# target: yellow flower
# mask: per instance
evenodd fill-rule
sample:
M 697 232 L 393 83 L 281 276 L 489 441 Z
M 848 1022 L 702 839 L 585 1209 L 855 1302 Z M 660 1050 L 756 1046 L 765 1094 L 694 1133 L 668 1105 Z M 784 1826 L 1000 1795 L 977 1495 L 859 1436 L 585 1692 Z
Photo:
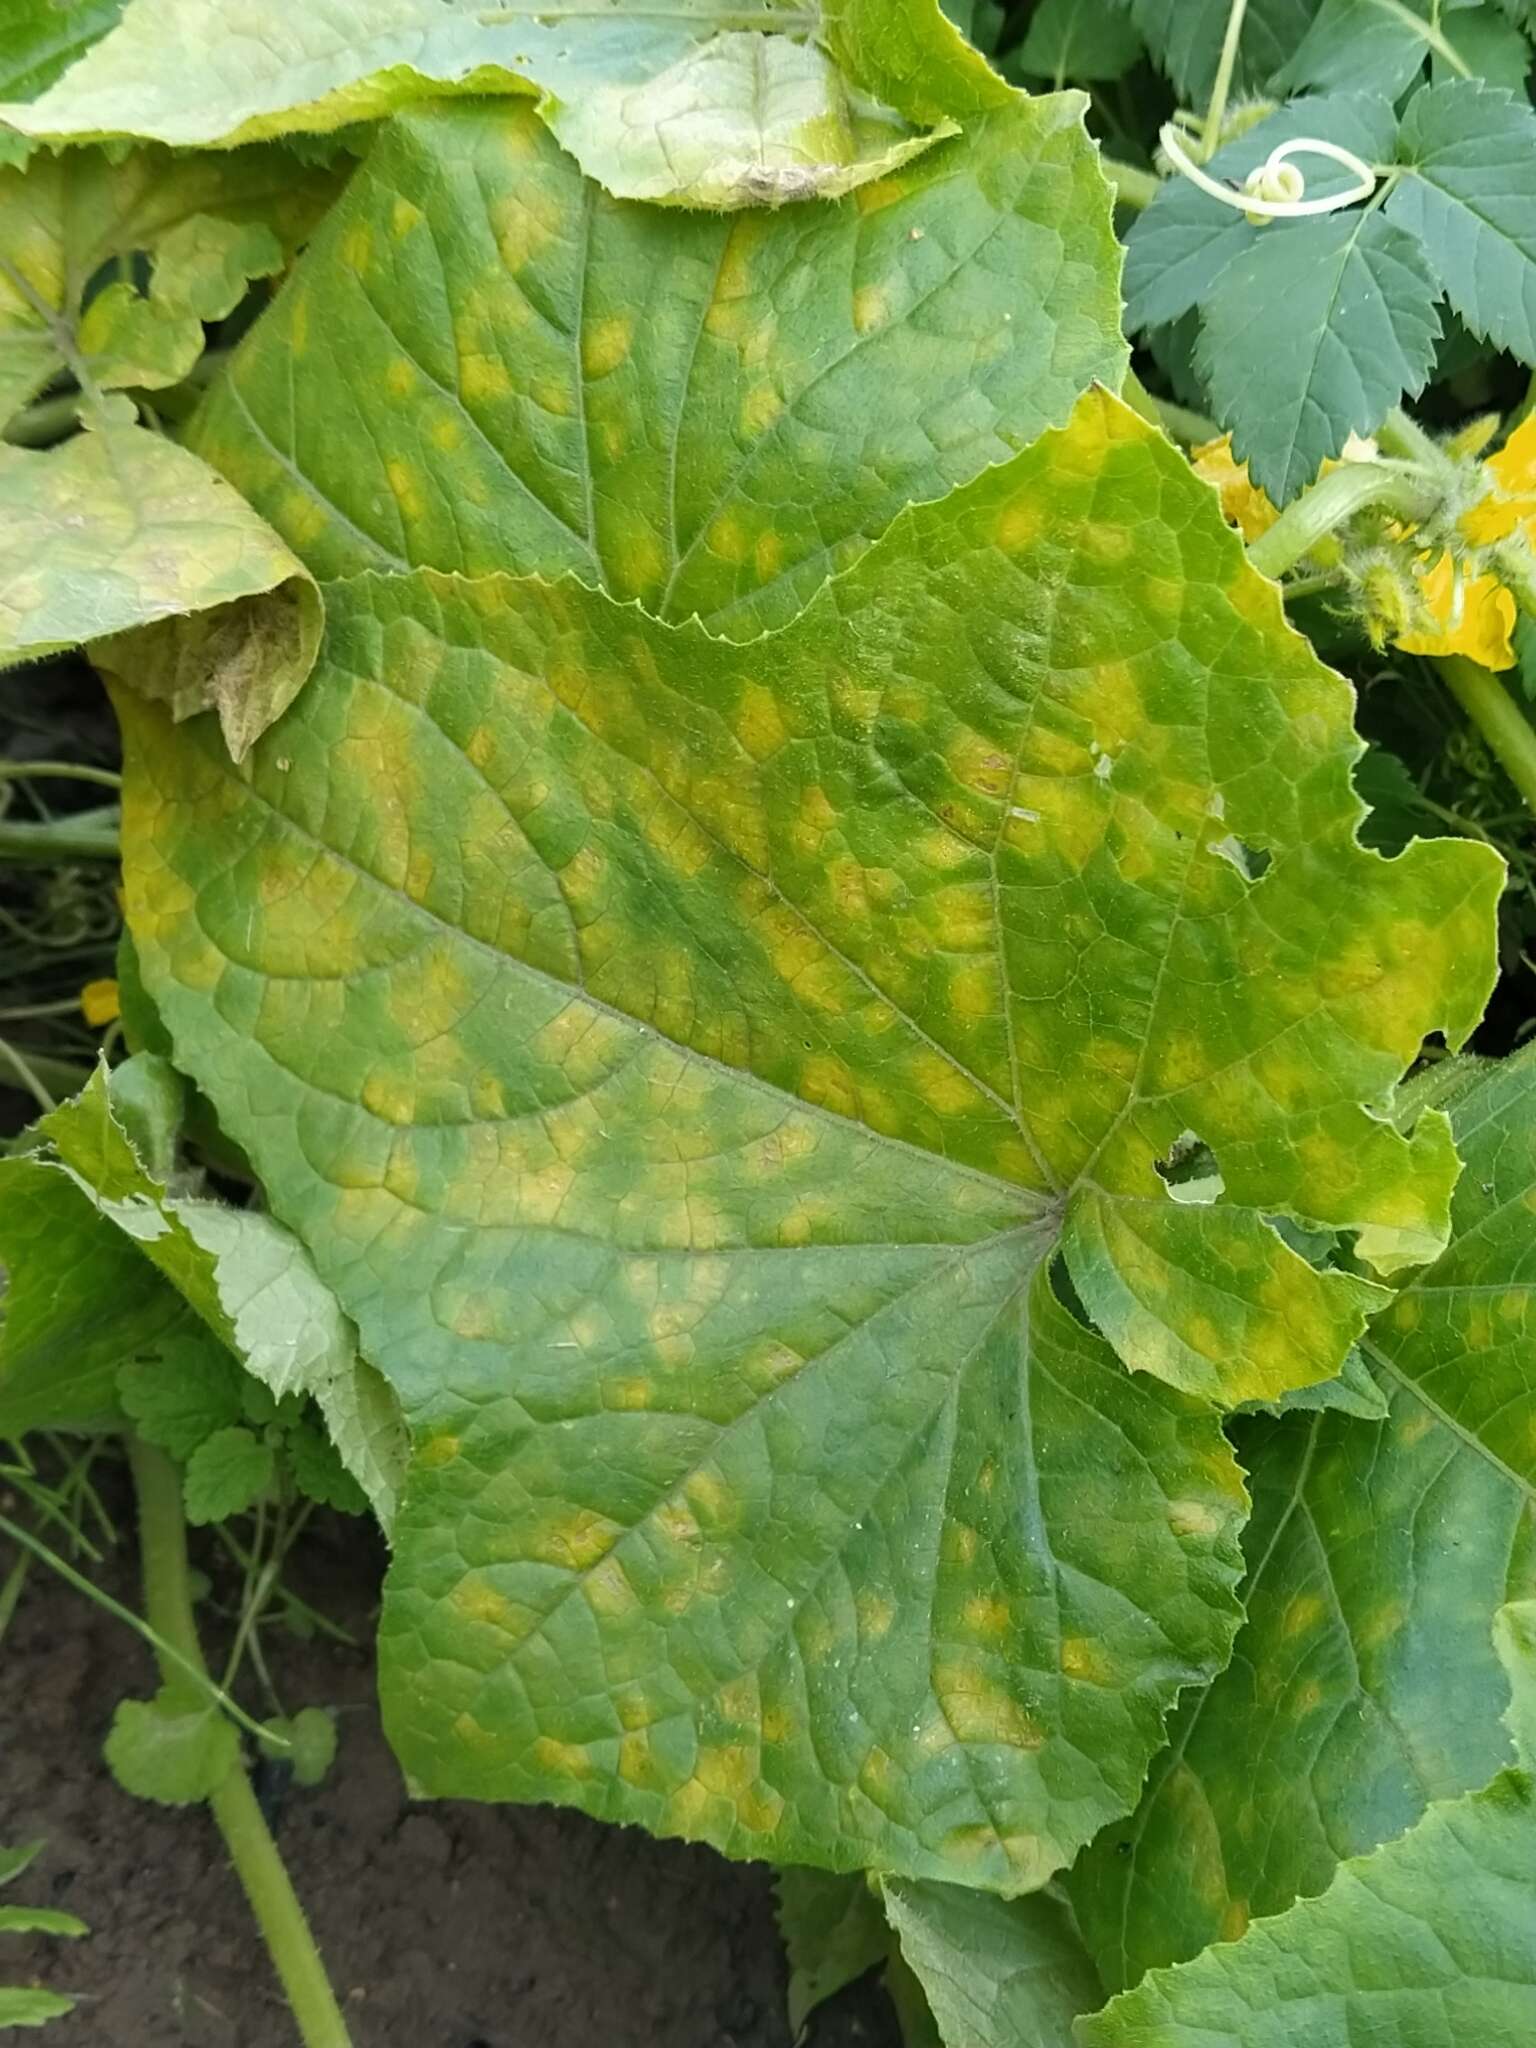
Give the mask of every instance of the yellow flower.
M 1527 538 L 1536 546 L 1536 413 L 1531 414 L 1515 429 L 1502 449 L 1484 463 L 1484 470 L 1493 480 L 1496 489 L 1464 513 L 1461 524 L 1469 542 L 1484 546 L 1505 539 L 1523 526 Z
M 1251 543 L 1275 523 L 1279 514 L 1264 492 L 1250 482 L 1246 463 L 1239 463 L 1233 458 L 1231 435 L 1227 433 L 1192 450 L 1190 459 L 1197 474 L 1216 488 L 1224 517 L 1242 533 L 1244 540 Z
M 89 981 L 81 991 L 81 1008 L 87 1023 L 97 1029 L 116 1021 L 120 1015 L 118 981 L 108 978 Z
M 1421 557 L 1414 571 L 1423 603 L 1437 630 L 1408 632 L 1396 636 L 1396 645 L 1405 652 L 1438 656 L 1460 654 L 1491 670 L 1509 669 L 1516 661 L 1511 639 L 1516 619 L 1516 605 L 1509 591 L 1489 572 L 1461 580 L 1458 591 L 1456 566 L 1449 551 L 1427 566 L 1429 556 Z

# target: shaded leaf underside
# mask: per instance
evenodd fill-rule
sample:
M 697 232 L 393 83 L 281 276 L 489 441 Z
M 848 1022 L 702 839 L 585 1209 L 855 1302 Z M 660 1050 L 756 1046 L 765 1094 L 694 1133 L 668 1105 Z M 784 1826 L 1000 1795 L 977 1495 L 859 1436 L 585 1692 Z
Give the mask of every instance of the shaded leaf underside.
M 1481 1000 L 1497 863 L 1444 841 L 1386 863 L 1356 846 L 1348 692 L 1291 633 L 1183 460 L 1109 397 L 1091 394 L 1066 430 L 895 527 L 791 627 L 742 648 L 663 626 L 578 584 L 367 576 L 328 590 L 328 648 L 315 683 L 237 772 L 210 737 L 128 701 L 127 889 L 145 973 L 178 1047 L 402 1395 L 417 1446 L 381 1637 L 386 1714 L 406 1767 L 434 1792 L 564 1800 L 741 1853 L 1031 1886 L 1133 1799 L 1174 1692 L 1225 1658 L 1242 1491 L 1213 1414 L 1122 1362 L 1060 1303 L 1048 1267 L 1060 1244 L 1088 1309 L 1124 1334 L 1125 1360 L 1233 1397 L 1335 1372 L 1365 1314 L 1359 1281 L 1313 1273 L 1262 1221 L 1285 1208 L 1349 1229 L 1386 1266 L 1438 1243 L 1454 1163 L 1444 1122 L 1426 1115 L 1410 1140 L 1370 1115 L 1430 1027 L 1464 1035 Z M 1206 1211 L 1168 1201 L 1153 1163 L 1189 1128 L 1214 1145 L 1228 1198 Z

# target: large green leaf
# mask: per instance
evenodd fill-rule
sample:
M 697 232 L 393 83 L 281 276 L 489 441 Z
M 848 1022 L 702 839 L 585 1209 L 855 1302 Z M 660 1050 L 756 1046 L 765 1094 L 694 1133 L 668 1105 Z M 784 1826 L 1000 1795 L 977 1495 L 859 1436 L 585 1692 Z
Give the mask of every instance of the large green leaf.
M 132 370 L 111 347 L 111 335 L 82 337 L 79 330 L 87 289 L 111 260 L 158 253 L 215 222 L 226 231 L 264 229 L 286 253 L 305 239 L 338 187 L 332 173 L 301 167 L 279 148 L 241 150 L 220 157 L 178 156 L 161 149 L 138 150 L 114 162 L 95 150 L 40 156 L 24 170 L 0 169 L 0 427 L 66 365 L 67 356 L 80 357 L 98 385 L 133 381 Z M 121 298 L 138 299 L 126 284 L 110 288 Z
M 1314 479 L 1323 460 L 1339 455 L 1350 433 L 1371 434 L 1404 393 L 1421 391 L 1433 365 L 1440 324 L 1435 308 L 1440 289 L 1419 241 L 1369 208 L 1310 219 L 1274 223 L 1225 269 L 1204 320 L 1198 354 L 1218 420 L 1232 431 L 1234 454 L 1247 462 L 1252 479 L 1278 504 L 1286 504 Z
M 1536 1605 L 1501 1609 L 1494 1637 L 1514 1695 L 1510 1720 L 1520 1761 L 1477 1794 L 1433 1806 L 1412 1831 L 1366 1858 L 1342 1863 L 1327 1891 L 1251 1928 L 1238 1942 L 1219 1943 L 1177 1969 L 1156 1972 L 1077 2027 L 1084 2048 L 1290 2048 L 1355 2048 L 1366 2041 L 1436 2048 L 1442 2043 L 1516 2048 L 1536 2037 L 1536 1759 L 1529 1745 L 1536 1728 Z
M 944 2048 L 1071 2048 L 1073 2019 L 1102 2002 L 1102 1989 L 1062 1901 L 1044 1891 L 1007 1901 L 950 1885 L 891 1881 L 882 1888 L 887 1910 L 905 1960 L 919 1980 L 934 2015 Z
M 1420 237 L 1450 301 L 1470 329 L 1530 363 L 1536 360 L 1536 115 L 1527 101 L 1473 82 L 1457 80 L 1429 88 L 1413 97 L 1405 115 L 1397 154 L 1409 167 L 1385 202 L 1388 216 Z
M 857 31 L 831 37 L 847 76 L 815 38 L 823 27 L 817 9 L 784 0 L 610 0 L 607 5 L 444 7 L 439 0 L 310 0 L 301 9 L 255 0 L 135 0 L 117 27 L 60 81 L 30 104 L 0 104 L 0 116 L 27 134 L 64 142 L 128 136 L 177 144 L 222 146 L 296 132 L 323 132 L 446 93 L 533 93 L 549 126 L 591 175 L 622 196 L 728 208 L 841 193 L 886 171 L 932 141 L 868 98 L 892 22 L 910 13 L 929 40 L 941 22 L 935 0 L 865 0 Z M 952 133 L 948 107 L 931 117 Z
M 146 1351 L 173 1359 L 186 1306 L 244 1368 L 279 1398 L 292 1394 L 313 1396 L 322 1411 L 344 1464 L 361 1485 L 386 1528 L 395 1510 L 402 1458 L 398 1409 L 388 1389 L 359 1357 L 350 1327 L 299 1243 L 271 1217 L 195 1195 L 172 1193 L 145 1165 L 113 1107 L 105 1070 L 98 1069 L 82 1093 L 48 1114 L 33 1129 L 30 1152 L 0 1163 L 0 1243 L 24 1256 L 15 1273 L 25 1296 L 52 1310 L 51 1330 L 64 1335 L 58 1304 L 71 1282 L 82 1288 L 76 1314 L 87 1324 L 89 1356 L 107 1366 L 107 1347 L 91 1326 L 90 1309 L 115 1282 L 134 1321 L 124 1323 L 110 1365 Z M 50 1362 L 72 1400 L 80 1367 L 69 1355 L 57 1351 Z M 32 1223 L 56 1216 L 72 1220 L 72 1236 L 57 1241 Z M 46 1369 L 41 1358 L 25 1382 L 41 1401 Z M 123 1272 L 123 1246 L 131 1247 L 143 1274 Z M 86 1279 L 88 1255 L 98 1261 L 99 1281 Z M 144 1286 L 143 1273 L 162 1281 L 158 1294 Z M 36 1350 L 32 1316 L 23 1335 Z M 0 1395 L 11 1395 L 8 1374 L 0 1380 Z
M 1239 1446 L 1252 1474 L 1254 1514 L 1245 1538 L 1247 1620 L 1230 1667 L 1203 1696 L 1186 1701 L 1135 1818 L 1106 1832 L 1072 1875 L 1078 1915 L 1108 1984 L 1132 1983 L 1148 1968 L 1179 1961 L 1326 1886 L 1341 1858 L 1362 1854 L 1408 1829 L 1430 1803 L 1484 1784 L 1509 1755 L 1501 1718 L 1508 1692 L 1488 1635 L 1493 1614 L 1506 1600 L 1536 1598 L 1536 1310 L 1531 1216 L 1536 1204 L 1536 1060 L 1529 1054 L 1480 1074 L 1452 1110 L 1466 1166 L 1454 1200 L 1455 1238 L 1443 1258 L 1415 1278 L 1377 1322 L 1367 1343 L 1392 1408 L 1380 1426 L 1338 1416 L 1297 1417 L 1246 1434 Z
M 1323 0 L 1312 23 L 1273 82 L 1284 92 L 1313 89 L 1377 94 L 1388 101 L 1397 97 L 1420 76 L 1433 52 L 1449 52 L 1456 65 L 1475 70 L 1477 54 L 1487 45 L 1475 24 L 1468 33 L 1466 53 L 1460 48 L 1463 24 L 1457 16 L 1476 5 L 1476 0 L 1365 0 Z
M 239 757 L 292 700 L 312 668 L 321 628 L 321 602 L 312 578 L 242 498 L 198 458 L 158 434 L 133 425 L 105 424 L 45 452 L 0 447 L 0 669 L 86 641 L 98 665 L 184 718 L 213 707 L 231 753 Z
M 1008 105 L 853 202 L 719 220 L 615 203 L 584 179 L 527 111 L 445 109 L 396 122 L 209 404 L 193 440 L 324 577 L 370 566 L 578 574 L 671 619 L 700 613 L 713 631 L 742 638 L 794 615 L 829 572 L 847 565 L 908 501 L 939 496 L 1061 421 L 1091 379 L 1118 383 L 1124 363 L 1109 196 L 1072 95 L 1026 102 L 1008 93 Z
M 1456 1167 L 1444 1119 L 1427 1112 L 1408 1141 L 1376 1113 L 1429 1028 L 1464 1036 L 1488 988 L 1499 863 L 1481 847 L 1441 840 L 1388 863 L 1356 846 L 1349 689 L 1314 662 L 1178 453 L 1114 400 L 1092 393 L 1067 429 L 893 529 L 786 629 L 741 647 L 659 624 L 575 582 L 372 575 L 330 588 L 324 670 L 244 766 L 127 697 L 126 882 L 145 975 L 178 1050 L 401 1393 L 416 1443 L 381 1637 L 386 1713 L 407 1768 L 432 1791 L 563 1800 L 753 1855 L 1027 1887 L 1133 1800 L 1172 1693 L 1224 1660 L 1240 1492 L 1212 1411 L 1123 1364 L 1062 1302 L 1050 1262 L 1061 1247 L 1089 1311 L 1121 1325 L 1125 1289 L 1139 1305 L 1125 1360 L 1232 1399 L 1335 1372 L 1363 1318 L 1363 1282 L 1314 1272 L 1263 1219 L 1287 1210 L 1348 1230 L 1383 1265 L 1434 1251 Z M 1227 1197 L 1203 1209 L 1169 1200 L 1155 1165 L 1188 1130 L 1212 1144 Z

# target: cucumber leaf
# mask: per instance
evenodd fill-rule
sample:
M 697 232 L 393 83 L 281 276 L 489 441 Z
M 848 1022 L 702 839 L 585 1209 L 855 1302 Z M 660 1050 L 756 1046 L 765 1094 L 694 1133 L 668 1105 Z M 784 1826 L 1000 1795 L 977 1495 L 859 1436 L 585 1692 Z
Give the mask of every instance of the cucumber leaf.
M 953 1885 L 889 1881 L 882 1887 L 886 1908 L 905 1960 L 923 1988 L 945 2048 L 1072 2048 L 1074 2018 L 1101 2003 L 1103 1991 L 1062 1902 L 1050 1893 L 1038 1892 L 1007 1901 Z
M 775 1878 L 776 1914 L 789 1968 L 787 2014 L 792 2035 L 798 2040 L 808 2018 L 816 2008 L 887 1958 L 891 1937 L 879 1898 L 861 1875 L 845 1875 L 793 1865 L 779 1871 Z
M 665 9 L 623 0 L 604 8 L 548 10 L 526 0 L 493 9 L 445 8 L 439 0 L 311 0 L 301 9 L 247 0 L 136 0 L 117 27 L 32 103 L 0 103 L 0 119 L 33 136 L 57 142 L 131 138 L 219 147 L 297 133 L 324 133 L 445 94 L 533 94 L 549 128 L 617 196 L 727 208 L 838 194 L 882 174 L 954 126 L 944 119 L 923 135 L 868 98 L 878 87 L 859 60 L 895 14 L 932 15 L 927 31 L 948 31 L 933 0 L 896 10 L 890 0 L 863 0 L 871 20 L 836 44 L 853 66 L 848 78 L 807 32 L 820 29 L 819 15 L 780 0 L 725 6 L 717 0 L 677 0 Z
M 1327 1891 L 1249 1929 L 1240 1940 L 1217 1944 L 1179 1968 L 1154 1972 L 1098 2014 L 1079 2021 L 1077 2038 L 1084 2048 L 1199 2048 L 1216 2040 L 1235 2048 L 1286 2048 L 1302 2039 L 1312 2048 L 1349 2048 L 1361 2041 L 1518 2043 L 1531 2039 L 1536 2023 L 1536 1756 L 1527 1745 L 1536 1729 L 1536 1603 L 1501 1608 L 1493 1636 L 1513 1694 L 1510 1719 L 1519 1761 L 1478 1793 L 1433 1806 L 1410 1832 L 1366 1857 L 1341 1863 Z
M 1529 1054 L 1472 1072 L 1450 1108 L 1466 1165 L 1453 1202 L 1455 1237 L 1443 1257 L 1414 1278 L 1371 1328 L 1366 1353 L 1391 1406 L 1379 1426 L 1339 1416 L 1294 1417 L 1246 1432 L 1239 1445 L 1253 1485 L 1245 1623 L 1232 1664 L 1205 1694 L 1185 1701 L 1135 1817 L 1106 1831 L 1074 1871 L 1070 1884 L 1081 1924 L 1108 1984 L 1117 1988 L 1325 1889 L 1342 1857 L 1359 1856 L 1411 1828 L 1429 1804 L 1481 1786 L 1508 1760 L 1507 1683 L 1489 1639 L 1493 1615 L 1505 1601 L 1536 1599 L 1536 1369 L 1529 1219 L 1536 1202 L 1536 1060 Z
M 224 473 L 322 577 L 371 566 L 576 574 L 671 620 L 698 613 L 714 633 L 742 639 L 795 615 L 829 573 L 848 565 L 909 500 L 936 498 L 1060 423 L 1089 381 L 1118 384 L 1124 365 L 1110 199 L 1073 95 L 1027 101 L 1001 87 L 1006 104 L 899 174 L 840 206 L 716 219 L 617 205 L 582 177 L 527 111 L 446 109 L 404 117 L 385 134 L 279 300 L 209 400 L 191 444 Z
M 1478 55 L 1489 50 L 1474 0 L 1355 0 L 1323 0 L 1307 32 L 1272 81 L 1276 89 L 1287 93 L 1311 89 L 1375 94 L 1388 101 L 1398 98 L 1420 75 L 1432 52 L 1450 50 L 1459 64 L 1476 71 Z M 1466 49 L 1460 48 L 1461 14 L 1471 8 Z
M 1228 0 L 1114 0 L 1115 5 L 1128 7 L 1132 21 L 1157 64 L 1169 76 L 1185 104 L 1203 107 L 1212 89 L 1231 10 Z M 1319 0 L 1250 0 L 1244 17 L 1233 83 L 1238 91 L 1261 91 L 1308 31 Z
M 1089 393 L 1066 428 L 935 505 L 910 511 L 790 626 L 742 646 L 664 625 L 581 584 L 417 572 L 330 585 L 323 672 L 243 764 L 126 694 L 125 885 L 145 979 L 177 1049 L 401 1395 L 415 1445 L 380 1638 L 385 1714 L 407 1770 L 433 1793 L 561 1800 L 744 1854 L 1028 1889 L 1134 1798 L 1173 1694 L 1225 1661 L 1241 1494 L 1207 1393 L 1231 1401 L 1336 1374 L 1374 1296 L 1353 1275 L 1315 1271 L 1264 1219 L 1280 1211 L 1346 1231 L 1378 1271 L 1436 1253 L 1457 1168 L 1444 1116 L 1427 1108 L 1405 1138 L 1381 1114 L 1427 1030 L 1465 1037 L 1490 983 L 1499 862 L 1479 845 L 1437 840 L 1387 862 L 1357 846 L 1349 689 L 1315 662 L 1179 454 L 1109 394 Z M 1226 1192 L 1204 1207 L 1169 1200 L 1156 1167 L 1190 1131 L 1211 1146 Z M 1123 1282 L 1141 1305 L 1124 1361 L 1066 1303 L 1060 1250 L 1088 1315 L 1122 1322 Z

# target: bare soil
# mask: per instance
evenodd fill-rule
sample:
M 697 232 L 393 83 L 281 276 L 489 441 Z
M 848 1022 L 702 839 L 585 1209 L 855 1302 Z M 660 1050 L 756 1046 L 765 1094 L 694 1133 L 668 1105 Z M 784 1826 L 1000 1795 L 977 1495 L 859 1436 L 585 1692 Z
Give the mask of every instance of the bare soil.
M 269 1765 L 257 1784 L 348 2015 L 356 2048 L 791 2048 L 768 1871 L 552 1809 L 412 1803 L 378 1728 L 369 1651 L 274 1633 L 267 1654 L 284 1704 L 334 1707 L 342 1734 L 338 1762 L 322 1786 L 306 1792 Z M 35 1568 L 0 1652 L 0 1844 L 45 1837 L 47 1848 L 8 1899 L 66 1907 L 90 1924 L 90 1937 L 74 1943 L 6 1940 L 0 1950 L 0 1982 L 42 1981 L 79 1996 L 78 2010 L 40 2036 L 60 2048 L 294 2048 L 296 2037 L 237 1882 L 205 1810 L 152 1808 L 118 1791 L 100 1757 L 115 1702 L 154 1689 L 149 1654 L 131 1633 L 67 1586 Z M 294 1588 L 368 1645 L 383 1560 L 359 1525 L 334 1521 L 304 1541 Z M 897 2034 L 885 1996 L 869 1981 L 822 2010 L 809 2037 L 814 2048 L 896 2048 Z M 96 1576 L 122 1598 L 134 1597 L 127 1551 Z M 207 1556 L 216 1600 L 228 1587 Z

